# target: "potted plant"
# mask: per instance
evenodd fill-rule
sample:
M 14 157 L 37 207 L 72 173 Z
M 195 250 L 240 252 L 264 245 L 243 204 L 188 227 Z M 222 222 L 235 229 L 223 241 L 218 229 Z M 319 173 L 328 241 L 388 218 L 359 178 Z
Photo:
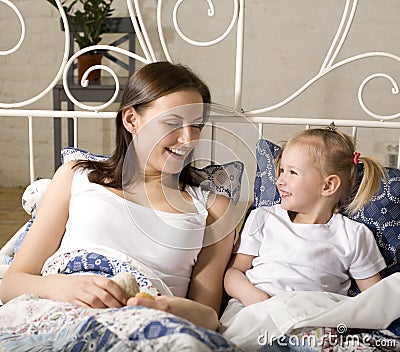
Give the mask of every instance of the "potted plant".
M 99 44 L 102 39 L 102 35 L 109 32 L 109 28 L 107 27 L 106 20 L 115 11 L 111 7 L 113 0 L 62 0 L 61 3 L 66 14 L 71 32 L 74 32 L 74 39 L 80 49 Z M 101 63 L 102 52 L 94 51 L 78 56 L 78 76 L 79 80 L 88 67 Z M 90 72 L 88 80 L 95 80 L 100 78 L 100 70 Z M 47 1 L 57 8 L 56 0 L 47 0 Z

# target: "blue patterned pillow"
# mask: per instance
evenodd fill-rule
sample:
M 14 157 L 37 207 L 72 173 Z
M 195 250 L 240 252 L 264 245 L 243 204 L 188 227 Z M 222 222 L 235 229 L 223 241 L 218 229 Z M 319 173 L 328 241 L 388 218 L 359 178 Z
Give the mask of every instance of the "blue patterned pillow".
M 386 168 L 387 174 L 387 183 L 382 182 L 378 193 L 373 198 L 371 202 L 366 205 L 350 218 L 367 225 L 374 234 L 381 252 L 385 259 L 387 266 L 380 274 L 385 277 L 395 272 L 400 272 L 400 170 L 393 168 Z
M 64 147 L 61 151 L 61 161 L 63 164 L 71 161 L 80 160 L 87 160 L 100 161 L 108 159 L 108 156 L 101 155 L 99 154 L 94 154 L 82 149 L 73 147 Z
M 202 189 L 211 191 L 214 193 L 222 195 L 232 200 L 235 205 L 239 199 L 241 190 L 241 181 L 244 169 L 244 164 L 239 161 L 233 161 L 228 163 L 220 165 L 209 165 L 201 169 L 191 167 L 191 175 L 195 183 L 201 186 Z M 64 163 L 75 160 L 90 160 L 99 161 L 107 159 L 107 156 L 101 155 L 93 154 L 82 149 L 71 147 L 64 147 L 61 152 L 61 157 L 62 163 Z
M 251 208 L 256 208 L 262 206 L 271 206 L 280 203 L 280 197 L 276 185 L 275 160 L 279 153 L 280 147 L 269 141 L 261 138 L 256 145 L 256 153 L 257 167 L 254 185 L 254 201 Z
M 366 205 L 351 217 L 351 218 L 368 226 L 375 236 L 378 245 L 387 265 L 385 269 L 381 271 L 381 275 L 385 277 L 395 272 L 400 272 L 400 170 L 393 168 L 386 168 L 388 175 L 387 183 L 382 182 L 378 194 L 374 196 L 371 202 Z M 254 186 L 254 202 L 251 208 L 256 208 L 262 206 L 269 206 L 280 202 L 280 197 L 276 185 L 276 178 L 275 174 L 274 161 L 278 154 L 280 147 L 267 140 L 262 139 L 257 142 L 256 151 L 257 169 Z

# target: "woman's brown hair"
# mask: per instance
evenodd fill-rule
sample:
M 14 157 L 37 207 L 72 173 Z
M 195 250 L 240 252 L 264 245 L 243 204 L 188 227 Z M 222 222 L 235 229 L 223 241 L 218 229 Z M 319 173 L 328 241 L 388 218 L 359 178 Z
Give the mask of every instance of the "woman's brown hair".
M 194 72 L 184 65 L 167 62 L 154 62 L 146 65 L 132 75 L 129 80 L 124 90 L 120 105 L 116 119 L 116 126 L 115 149 L 112 155 L 104 161 L 90 161 L 86 160 L 78 161 L 74 167 L 79 167 L 92 170 L 89 175 L 89 180 L 94 183 L 119 189 L 123 189 L 123 184 L 131 182 L 135 178 L 136 172 L 135 170 L 136 160 L 126 160 L 133 164 L 123 168 L 124 161 L 128 148 L 133 148 L 132 139 L 132 135 L 125 128 L 122 121 L 122 112 L 129 107 L 133 107 L 139 114 L 153 103 L 156 99 L 174 92 L 185 90 L 195 90 L 201 95 L 204 106 L 203 116 L 205 121 L 208 112 L 207 108 L 211 102 L 211 95 L 208 87 Z M 183 188 L 185 184 L 192 184 L 189 172 L 189 164 L 188 162 L 179 175 L 179 180 Z M 127 170 L 132 174 L 126 175 Z M 136 155 L 133 150 L 132 156 Z

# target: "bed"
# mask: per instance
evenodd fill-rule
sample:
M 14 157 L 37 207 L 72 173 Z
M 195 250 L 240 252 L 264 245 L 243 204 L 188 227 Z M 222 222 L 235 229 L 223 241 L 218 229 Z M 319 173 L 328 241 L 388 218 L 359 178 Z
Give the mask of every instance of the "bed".
M 382 273 L 385 279 L 375 287 L 360 295 L 353 286 L 348 297 L 313 293 L 285 294 L 244 309 L 229 321 L 222 321 L 220 332 L 212 332 L 170 315 L 146 309 L 125 309 L 103 312 L 86 310 L 66 304 L 59 304 L 29 296 L 17 297 L 12 305 L 5 305 L 0 310 L 0 350 L 64 351 L 69 350 L 123 351 L 127 350 L 154 351 L 164 350 L 223 351 L 245 350 L 250 351 L 400 351 L 400 307 L 397 303 L 400 291 L 400 160 L 398 151 L 400 143 L 400 112 L 377 113 L 366 98 L 382 94 L 380 85 L 371 87 L 371 82 L 382 80 L 389 84 L 394 97 L 400 92 L 395 74 L 399 72 L 400 57 L 395 53 L 383 51 L 370 51 L 339 59 L 357 12 L 358 1 L 344 0 L 341 16 L 337 19 L 337 31 L 329 45 L 325 45 L 326 55 L 318 71 L 277 103 L 270 104 L 266 96 L 264 107 L 248 110 L 243 107 L 245 88 L 250 87 L 245 81 L 245 21 L 252 22 L 246 15 L 255 12 L 245 11 L 245 0 L 231 1 L 227 25 L 216 39 L 200 41 L 187 36 L 179 24 L 179 10 L 184 6 L 182 0 L 168 3 L 174 29 L 181 40 L 187 44 L 200 48 L 219 44 L 227 38 L 234 39 L 233 102 L 228 105 L 213 104 L 211 114 L 197 156 L 198 162 L 193 170 L 199 178 L 199 182 L 232 199 L 239 215 L 238 232 L 249 207 L 269 206 L 280 201 L 275 186 L 274 160 L 279 149 L 279 141 L 285 139 L 284 132 L 317 126 L 333 125 L 350 133 L 365 147 L 383 130 L 390 131 L 390 141 L 384 145 L 393 149 L 385 152 L 389 175 L 387 184 L 382 186 L 374 201 L 354 215 L 354 219 L 364 223 L 371 228 L 388 266 Z M 45 189 L 45 183 L 36 181 L 37 170 L 35 163 L 35 133 L 33 121 L 55 116 L 65 119 L 72 119 L 74 127 L 73 145 L 62 149 L 63 160 L 107 157 L 85 150 L 79 143 L 78 133 L 81 120 L 114 119 L 115 111 L 108 111 L 115 97 L 95 107 L 76 100 L 68 88 L 67 73 L 79 52 L 68 60 L 69 33 L 66 29 L 63 60 L 52 81 L 42 92 L 31 98 L 11 103 L 0 101 L 0 117 L 25 117 L 28 121 L 29 167 L 30 188 L 24 195 L 25 209 L 32 216 Z M 360 119 L 333 118 L 323 114 L 297 115 L 291 110 L 284 110 L 302 94 L 343 66 L 352 65 L 369 58 L 381 58 L 395 66 L 394 73 L 369 73 L 359 83 L 353 102 L 358 108 Z M 123 49 L 101 45 L 92 48 L 110 50 L 132 58 L 143 64 L 159 60 L 159 51 L 166 60 L 174 61 L 161 19 L 164 3 L 160 0 L 150 18 L 155 19 L 161 49 L 155 51 L 141 9 L 142 4 L 137 1 L 126 1 L 140 48 L 136 54 Z M 48 93 L 62 77 L 67 97 L 80 111 L 55 111 L 51 109 L 31 109 L 32 105 Z M 31 220 L 0 250 L 3 274 L 20 242 L 30 225 Z M 18 7 L 8 0 L 1 0 L 20 20 L 22 30 L 20 41 L 12 49 L 0 52 L 1 55 L 9 55 L 18 49 L 24 39 L 25 25 Z M 130 270 L 143 273 L 143 286 L 149 285 L 145 279 L 152 276 L 148 270 L 130 261 Z M 120 264 L 105 257 L 90 259 L 104 263 L 110 268 L 109 276 Z M 64 269 L 76 258 L 90 258 L 91 253 L 77 253 L 62 264 Z M 211 1 L 203 1 L 209 17 L 214 15 L 217 4 Z M 66 24 L 66 18 L 58 1 L 62 21 Z M 116 86 L 118 92 L 118 76 L 112 73 Z M 397 96 L 393 105 L 399 107 Z M 283 108 L 283 113 L 274 115 Z

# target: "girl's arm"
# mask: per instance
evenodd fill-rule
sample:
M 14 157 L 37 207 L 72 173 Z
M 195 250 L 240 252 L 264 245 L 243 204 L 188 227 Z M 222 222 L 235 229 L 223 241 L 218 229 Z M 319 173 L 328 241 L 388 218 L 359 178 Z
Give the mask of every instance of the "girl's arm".
M 239 253 L 234 256 L 225 275 L 224 283 L 226 292 L 232 297 L 240 301 L 245 306 L 260 302 L 270 298 L 268 294 L 251 284 L 245 274 L 246 271 L 252 267 L 252 262 L 255 257 L 253 256 Z
M 381 280 L 381 277 L 379 273 L 365 279 L 357 279 L 355 280 L 357 285 L 360 290 L 360 291 L 364 291 Z
M 55 275 L 41 276 L 41 270 L 45 262 L 59 247 L 64 234 L 69 211 L 70 190 L 74 173 L 73 164 L 69 163 L 62 166 L 57 170 L 47 191 L 42 201 L 36 217 L 12 263 L 0 285 L 0 298 L 4 303 L 17 296 L 27 293 L 36 295 L 40 297 L 69 302 L 84 306 L 101 307 L 120 307 L 126 299 L 118 286 L 109 279 L 92 275 L 79 276 Z

